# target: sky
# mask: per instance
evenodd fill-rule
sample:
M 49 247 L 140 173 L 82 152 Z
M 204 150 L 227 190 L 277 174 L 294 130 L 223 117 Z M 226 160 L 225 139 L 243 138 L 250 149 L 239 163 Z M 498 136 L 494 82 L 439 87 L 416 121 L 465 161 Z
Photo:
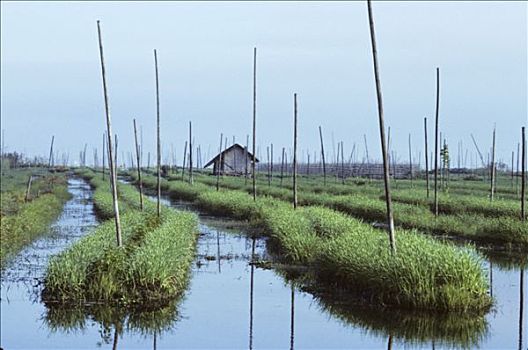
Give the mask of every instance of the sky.
M 6 151 L 21 151 L 28 155 L 47 155 L 53 134 L 57 152 L 70 152 L 70 160 L 77 160 L 79 152 L 87 143 L 89 162 L 96 146 L 101 152 L 103 132 L 106 128 L 96 21 L 101 20 L 110 106 L 114 132 L 119 135 L 119 149 L 128 152 L 133 150 L 133 117 L 142 128 L 144 153 L 155 153 L 156 127 L 155 83 L 153 49 L 157 49 L 159 65 L 161 135 L 165 159 L 173 147 L 177 163 L 181 163 L 189 120 L 193 123 L 194 144 L 202 147 L 204 160 L 218 150 L 220 133 L 237 142 L 245 143 L 252 126 L 252 80 L 253 48 L 257 46 L 257 141 L 265 158 L 265 147 L 273 142 L 276 160 L 282 147 L 293 148 L 293 94 L 298 93 L 299 147 L 303 159 L 308 150 L 319 158 L 318 125 L 322 126 L 328 158 L 335 154 L 333 142 L 343 141 L 345 157 L 349 156 L 355 142 L 359 161 L 365 155 L 364 134 L 371 160 L 381 158 L 378 120 L 366 2 L 65 2 L 17 2 L 1 1 L 1 121 Z M 391 148 L 402 162 L 408 160 L 408 139 L 410 133 L 414 161 L 424 154 L 423 118 L 428 116 L 430 151 L 433 147 L 435 100 L 435 68 L 440 67 L 440 130 L 447 138 L 452 159 L 456 164 L 458 141 L 468 150 L 467 162 L 477 154 L 469 135 L 474 135 L 485 158 L 491 145 L 493 126 L 497 127 L 497 157 L 509 164 L 519 141 L 521 126 L 527 125 L 527 2 L 419 2 L 374 2 L 373 6 L 386 125 L 391 127 Z

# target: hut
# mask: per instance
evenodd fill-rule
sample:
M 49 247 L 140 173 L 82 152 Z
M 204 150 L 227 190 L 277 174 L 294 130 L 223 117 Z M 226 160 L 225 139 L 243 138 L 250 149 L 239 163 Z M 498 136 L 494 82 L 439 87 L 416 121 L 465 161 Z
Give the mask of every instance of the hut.
M 252 163 L 253 158 L 257 164 L 260 161 L 255 157 L 241 145 L 236 143 L 231 146 L 215 156 L 215 157 L 205 164 L 204 168 L 206 168 L 213 164 L 213 173 L 214 175 L 218 174 L 218 170 L 221 174 L 232 175 L 243 175 L 247 173 L 251 173 Z

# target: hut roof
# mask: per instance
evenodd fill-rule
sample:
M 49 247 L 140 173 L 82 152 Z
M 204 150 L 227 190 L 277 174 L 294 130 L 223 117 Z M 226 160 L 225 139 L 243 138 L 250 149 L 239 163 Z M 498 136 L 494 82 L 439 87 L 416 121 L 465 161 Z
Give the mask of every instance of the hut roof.
M 238 148 L 242 150 L 243 151 L 245 151 L 245 147 L 244 147 L 237 143 L 236 143 L 231 146 L 220 153 L 218 154 L 208 162 L 205 164 L 204 168 L 206 168 L 212 164 L 217 160 L 218 160 L 220 156 L 221 156 L 225 153 L 227 153 L 236 148 Z M 248 151 L 247 153 L 250 159 L 255 159 L 253 160 L 257 163 L 260 161 L 255 157 L 253 156 L 251 152 Z

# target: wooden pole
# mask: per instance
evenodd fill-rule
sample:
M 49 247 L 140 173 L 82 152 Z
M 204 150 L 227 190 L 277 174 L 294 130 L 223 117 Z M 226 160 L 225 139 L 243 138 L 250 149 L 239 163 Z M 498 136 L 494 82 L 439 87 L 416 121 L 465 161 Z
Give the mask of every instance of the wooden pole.
M 521 219 L 524 222 L 526 218 L 525 207 L 525 203 L 526 171 L 526 148 L 525 131 L 525 127 L 522 127 L 522 150 L 521 161 L 522 165 L 521 174 Z
M 157 51 L 158 50 L 154 49 L 155 76 L 156 98 L 156 105 L 157 127 L 157 214 L 159 218 L 161 211 L 161 152 L 160 129 L 160 116 L 159 93 L 159 83 L 158 68 Z
M 319 126 L 319 130 L 321 149 L 321 153 L 323 169 L 323 178 L 324 184 L 326 187 L 326 169 L 325 156 L 323 139 L 322 130 L 321 126 Z
M 516 186 L 517 196 L 519 193 L 519 175 L 520 165 L 519 167 L 520 161 L 520 144 L 518 141 L 517 150 L 516 169 Z
M 307 162 L 306 175 L 309 176 L 310 174 L 310 153 L 308 150 L 307 155 Z
M 514 165 L 515 151 L 512 151 L 511 166 L 511 188 L 513 191 L 514 187 Z
M 271 143 L 270 148 L 270 152 L 271 156 L 270 157 L 271 162 L 270 167 L 270 183 L 272 182 L 273 178 L 273 143 Z
M 110 177 L 112 188 L 113 204 L 115 219 L 116 234 L 117 246 L 120 247 L 122 246 L 121 230 L 117 190 L 116 164 L 114 163 L 112 155 L 113 150 L 112 147 L 112 136 L 111 119 L 109 105 L 106 82 L 106 77 L 104 61 L 100 24 L 99 19 L 97 23 L 100 57 L 102 74 L 103 88 L 105 107 L 107 130 L 109 159 Z
M 364 134 L 364 142 L 366 155 L 367 169 L 367 176 L 369 180 L 370 178 L 370 163 L 369 159 L 368 146 L 367 141 L 366 134 Z
M 496 129 L 494 126 L 493 135 L 492 147 L 491 164 L 491 173 L 490 194 L 490 201 L 493 201 L 494 197 L 495 185 L 495 151 L 496 133 Z
M 48 163 L 48 167 L 51 167 L 52 163 L 53 152 L 54 136 L 52 136 L 52 138 L 50 148 L 49 159 Z
M 271 186 L 270 173 L 270 151 L 269 146 L 266 148 L 267 152 L 267 170 L 268 186 Z
M 249 156 L 248 152 L 249 146 L 249 136 L 248 134 L 246 138 L 245 155 L 245 177 L 244 182 L 247 187 L 248 171 L 248 160 Z
M 30 194 L 32 181 L 32 175 L 30 174 L 28 179 L 26 191 L 25 196 L 25 202 L 28 202 L 30 198 Z
M 256 73 L 257 53 L 257 49 L 255 46 L 254 50 L 253 71 L 253 129 L 252 152 L 253 152 L 252 159 L 252 168 L 253 190 L 253 198 L 255 201 L 257 196 L 256 189 L 256 171 L 255 166 L 256 161 L 255 157 L 256 151 Z
M 281 188 L 283 184 L 284 170 L 285 152 L 285 148 L 283 146 L 282 150 L 281 167 L 280 184 Z
M 294 134 L 293 155 L 293 205 L 296 210 L 298 204 L 297 197 L 297 95 L 298 94 L 294 93 Z
M 143 212 L 143 192 L 141 175 L 140 160 L 140 150 L 137 137 L 137 132 L 136 121 L 134 117 L 133 122 L 134 130 L 135 146 L 137 162 L 137 172 L 138 176 L 139 192 L 140 204 L 140 208 Z
M 189 182 L 192 186 L 193 182 L 193 162 L 192 153 L 193 155 L 192 148 L 193 147 L 192 140 L 192 123 L 193 122 L 189 121 Z
M 216 174 L 217 178 L 216 185 L 216 189 L 218 192 L 219 188 L 219 185 L 220 173 L 222 165 L 222 155 L 223 157 L 222 150 L 223 135 L 221 132 L 220 138 L 220 142 L 218 159 L 216 169 Z
M 344 186 L 345 182 L 345 178 L 344 165 L 344 143 L 345 142 L 341 141 L 341 173 L 342 183 Z
M 150 169 L 150 152 L 148 152 L 147 155 L 147 171 L 151 170 Z
M 187 154 L 187 147 L 188 141 L 185 141 L 184 151 L 182 163 L 182 181 L 184 181 L 184 174 L 186 166 Z
M 486 166 L 486 162 L 485 162 L 482 154 L 479 148 L 473 135 L 474 134 L 469 135 L 471 136 L 473 143 L 477 151 L 483 166 Z
M 106 141 L 105 137 L 106 137 L 105 133 L 103 133 L 103 140 L 102 163 L 102 178 L 104 181 L 105 177 L 105 167 L 106 145 Z
M 428 151 L 428 146 L 427 135 L 428 137 L 427 128 L 427 117 L 424 117 L 424 125 L 425 145 L 425 160 L 426 184 L 426 188 L 427 198 L 429 198 L 429 170 Z
M 383 112 L 383 108 L 381 86 L 379 75 L 376 44 L 374 28 L 374 22 L 372 14 L 371 1 L 367 1 L 372 49 L 374 70 L 376 87 L 379 121 L 381 144 L 383 160 L 384 172 L 385 195 L 387 210 L 387 217 L 389 232 L 389 236 L 391 252 L 394 256 L 396 252 L 396 246 L 394 230 L 394 225 L 392 209 L 390 188 L 389 169 L 386 144 Z
M 410 179 L 411 189 L 413 186 L 413 170 L 412 157 L 412 153 L 411 148 L 412 150 L 411 141 L 411 134 L 409 133 L 408 141 L 409 155 L 409 165 Z
M 436 71 L 436 98 L 435 121 L 435 152 L 434 159 L 435 163 L 434 180 L 434 212 L 436 218 L 438 215 L 438 157 L 438 153 L 439 131 L 439 94 L 440 90 L 439 73 L 439 69 L 437 66 Z
M 117 177 L 118 160 L 117 153 L 118 155 L 117 149 L 118 151 L 118 139 L 117 134 L 114 134 L 114 165 L 116 172 L 115 176 Z

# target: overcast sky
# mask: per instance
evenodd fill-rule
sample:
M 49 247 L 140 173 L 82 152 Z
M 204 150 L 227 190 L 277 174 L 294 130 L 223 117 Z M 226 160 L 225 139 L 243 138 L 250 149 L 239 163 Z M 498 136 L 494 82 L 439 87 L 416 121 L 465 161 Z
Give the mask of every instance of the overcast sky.
M 101 20 L 114 132 L 119 133 L 121 150 L 131 151 L 133 146 L 132 117 L 142 126 L 145 152 L 155 150 L 155 91 L 153 49 L 158 49 L 161 98 L 162 141 L 166 152 L 173 143 L 179 163 L 190 119 L 197 143 L 212 153 L 218 146 L 220 132 L 243 143 L 251 130 L 252 106 L 252 55 L 254 46 L 258 47 L 257 139 L 262 148 L 273 141 L 277 158 L 281 147 L 292 148 L 293 92 L 299 94 L 299 141 L 301 150 L 317 151 L 319 147 L 317 126 L 322 125 L 329 156 L 333 153 L 332 138 L 345 143 L 345 155 L 350 154 L 354 141 L 363 157 L 363 133 L 367 136 L 370 158 L 380 158 L 379 134 L 366 2 L 15 2 L 1 1 L 1 118 L 7 150 L 46 155 L 52 134 L 59 152 L 70 152 L 73 160 L 87 142 L 90 160 L 92 147 L 100 148 L 105 127 L 103 93 L 97 42 L 96 19 Z M 435 67 L 441 68 L 440 127 L 447 136 L 452 158 L 456 162 L 457 141 L 462 140 L 471 155 L 475 153 L 470 136 L 472 132 L 484 153 L 490 148 L 493 125 L 497 123 L 497 144 L 499 156 L 510 162 L 512 149 L 516 149 L 521 127 L 527 123 L 527 2 L 394 2 L 373 2 L 386 121 L 391 128 L 394 149 L 403 160 L 407 158 L 408 133 L 412 133 L 414 157 L 423 151 L 423 116 L 430 116 L 430 141 L 434 135 L 433 122 L 435 102 Z

